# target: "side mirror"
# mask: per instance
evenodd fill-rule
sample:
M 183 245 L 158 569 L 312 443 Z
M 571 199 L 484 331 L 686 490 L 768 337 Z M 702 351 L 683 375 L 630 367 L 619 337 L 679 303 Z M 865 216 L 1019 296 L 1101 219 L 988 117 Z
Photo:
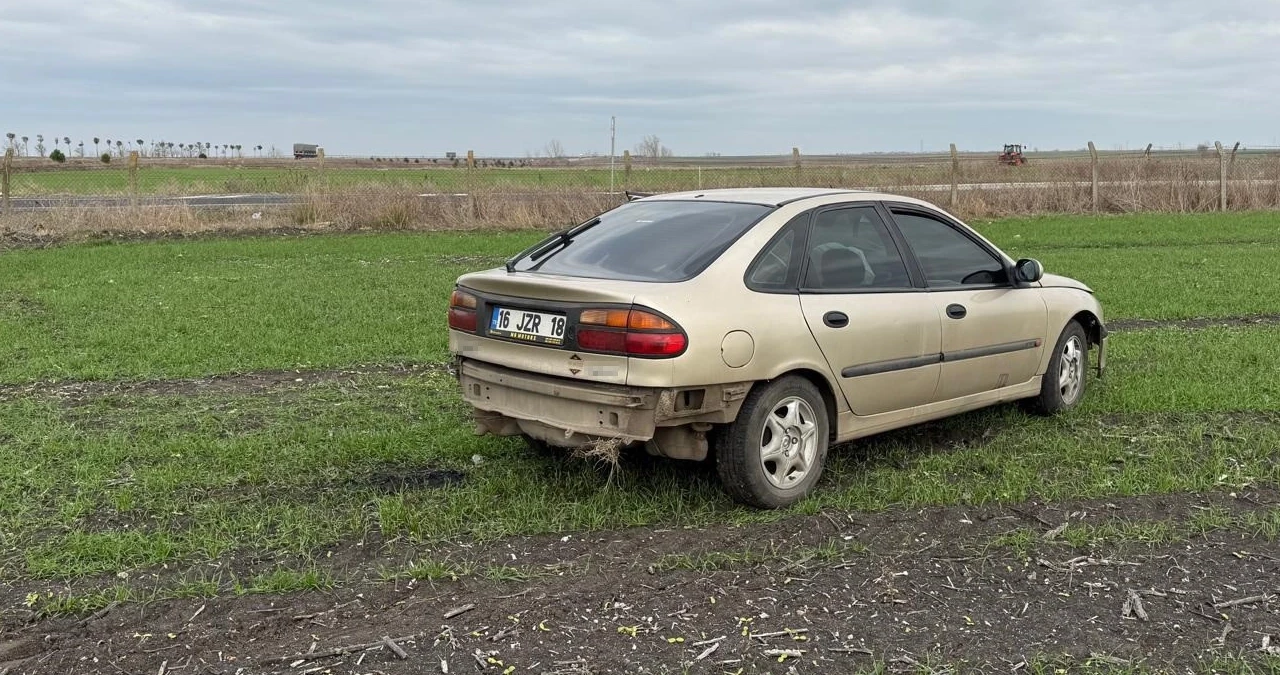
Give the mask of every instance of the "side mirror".
M 1025 283 L 1034 283 L 1040 281 L 1044 274 L 1044 269 L 1042 264 L 1038 261 L 1034 259 L 1022 259 L 1016 263 L 1015 271 L 1018 281 Z

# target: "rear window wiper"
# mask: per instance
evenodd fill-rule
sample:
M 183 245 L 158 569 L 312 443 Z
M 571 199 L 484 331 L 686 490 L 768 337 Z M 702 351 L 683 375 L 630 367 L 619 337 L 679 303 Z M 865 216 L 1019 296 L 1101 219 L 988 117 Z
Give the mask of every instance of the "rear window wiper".
M 506 261 L 505 268 L 508 273 L 514 272 L 516 263 L 527 257 L 532 261 L 536 262 L 569 245 L 576 236 L 601 222 L 601 217 L 596 217 L 574 227 L 561 231 L 525 250 Z

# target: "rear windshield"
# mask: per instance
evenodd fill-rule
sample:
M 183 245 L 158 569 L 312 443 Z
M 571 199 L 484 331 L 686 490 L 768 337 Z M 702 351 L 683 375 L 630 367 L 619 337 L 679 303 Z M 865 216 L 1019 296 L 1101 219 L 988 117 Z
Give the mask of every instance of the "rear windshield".
M 625 204 L 600 216 L 600 222 L 575 236 L 568 245 L 535 262 L 527 257 L 517 262 L 515 270 L 604 279 L 668 282 L 687 280 L 699 274 L 755 223 L 771 211 L 772 207 L 752 204 L 692 201 L 638 201 Z

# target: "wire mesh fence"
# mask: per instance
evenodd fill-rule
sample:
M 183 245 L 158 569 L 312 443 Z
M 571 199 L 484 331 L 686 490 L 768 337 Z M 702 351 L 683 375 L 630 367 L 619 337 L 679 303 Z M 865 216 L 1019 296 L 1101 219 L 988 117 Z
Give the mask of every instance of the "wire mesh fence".
M 0 184 L 1 226 L 9 230 L 43 231 L 300 227 L 412 229 L 423 228 L 554 227 L 581 220 L 623 201 L 627 192 L 651 193 L 721 188 L 801 186 L 873 190 L 922 198 L 968 218 L 1026 214 L 1148 211 L 1187 212 L 1280 208 L 1280 149 L 1236 147 L 1204 146 L 1193 151 L 1081 152 L 1008 155 L 999 152 L 841 156 L 788 155 L 744 157 L 489 158 L 325 157 L 298 159 L 243 158 L 189 159 L 122 154 L 113 160 L 74 158 L 59 162 L 6 152 Z

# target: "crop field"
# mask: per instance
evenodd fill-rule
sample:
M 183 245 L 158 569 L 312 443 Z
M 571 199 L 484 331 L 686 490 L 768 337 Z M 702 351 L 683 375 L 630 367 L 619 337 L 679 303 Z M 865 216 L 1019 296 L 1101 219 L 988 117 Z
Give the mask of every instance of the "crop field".
M 247 193 L 292 194 L 314 191 L 404 190 L 425 192 L 589 190 L 621 189 L 667 191 L 724 187 L 796 185 L 852 188 L 871 187 L 949 186 L 952 178 L 952 160 L 938 155 L 904 155 L 887 159 L 861 158 L 842 161 L 821 158 L 805 159 L 798 168 L 787 159 L 771 165 L 742 166 L 715 157 L 670 159 L 657 162 L 636 158 L 629 171 L 620 159 L 612 170 L 601 160 L 576 164 L 559 159 L 556 165 L 509 167 L 516 160 L 485 160 L 473 170 L 444 161 L 421 163 L 398 161 L 374 162 L 335 158 L 322 164 L 314 160 L 270 160 L 262 159 L 194 161 L 143 159 L 136 171 L 136 195 L 168 196 Z M 132 194 L 131 172 L 123 158 L 110 166 L 80 159 L 64 166 L 26 158 L 13 165 L 12 197 L 112 195 Z M 1099 180 L 1106 182 L 1144 182 L 1180 185 L 1218 181 L 1220 166 L 1215 156 L 1103 155 L 1099 162 Z M 1001 165 L 991 156 L 966 155 L 957 161 L 956 180 L 961 183 L 1074 183 L 1091 181 L 1091 163 L 1087 157 L 1057 156 L 1037 158 L 1020 167 Z M 1272 193 L 1280 175 L 1280 154 L 1249 154 L 1226 165 L 1236 188 Z
M 652 167 L 639 162 L 627 173 L 620 162 L 612 174 L 608 168 L 487 168 L 471 170 L 396 163 L 384 168 L 329 167 L 321 171 L 313 161 L 294 165 L 274 166 L 143 167 L 137 171 L 137 188 L 140 195 L 184 195 L 254 193 L 295 193 L 324 188 L 335 190 L 394 188 L 432 191 L 585 189 L 608 190 L 613 179 L 616 188 L 672 190 L 754 185 L 831 183 L 852 186 L 887 184 L 949 183 L 948 164 L 868 164 L 853 166 L 815 166 L 798 170 L 788 167 Z M 97 168 L 86 170 L 24 171 L 18 169 L 12 182 L 15 196 L 125 194 L 130 191 L 129 170 L 124 168 Z M 1047 180 L 1088 180 L 1088 163 L 1074 162 L 1065 176 L 1062 162 L 1024 171 L 988 162 L 974 163 L 973 179 L 1019 182 Z
M 0 251 L 0 673 L 741 673 L 1280 673 L 1280 214 L 1243 212 L 1223 214 L 1034 217 L 973 223 L 1012 255 L 1039 258 L 1050 272 L 1077 277 L 1098 291 L 1113 333 L 1106 378 L 1091 377 L 1085 403 L 1063 417 L 1038 418 L 1006 405 L 834 448 L 818 492 L 792 510 L 768 513 L 736 507 L 721 493 L 709 466 L 627 455 L 616 468 L 529 450 L 519 441 L 475 437 L 448 370 L 444 312 L 456 276 L 494 265 L 542 235 L 529 231 L 373 233 L 142 241 Z

